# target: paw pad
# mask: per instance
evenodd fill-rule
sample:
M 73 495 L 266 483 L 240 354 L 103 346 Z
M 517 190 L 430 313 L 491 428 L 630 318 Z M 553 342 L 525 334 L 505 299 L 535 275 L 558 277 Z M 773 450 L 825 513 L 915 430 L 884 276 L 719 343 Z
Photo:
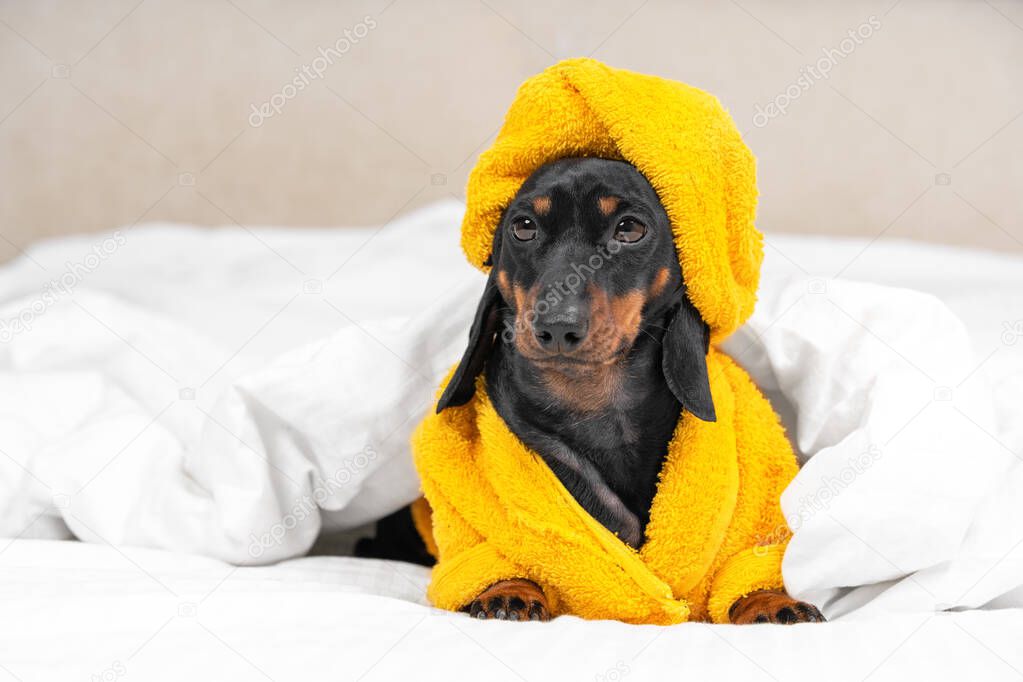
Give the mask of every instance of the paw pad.
M 488 599 L 476 599 L 465 609 L 472 617 L 485 620 L 490 619 L 516 621 L 522 620 L 543 621 L 549 620 L 550 616 L 545 605 L 539 601 L 535 600 L 526 601 L 516 596 L 499 596 Z

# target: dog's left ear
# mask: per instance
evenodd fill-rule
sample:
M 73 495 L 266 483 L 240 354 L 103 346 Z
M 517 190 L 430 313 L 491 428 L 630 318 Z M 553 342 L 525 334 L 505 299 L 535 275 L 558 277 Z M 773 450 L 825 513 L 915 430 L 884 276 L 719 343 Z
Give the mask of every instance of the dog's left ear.
M 706 358 L 709 346 L 709 328 L 686 295 L 683 299 L 665 333 L 662 342 L 662 369 L 668 386 L 685 410 L 704 421 L 712 422 L 717 420 L 710 388 Z

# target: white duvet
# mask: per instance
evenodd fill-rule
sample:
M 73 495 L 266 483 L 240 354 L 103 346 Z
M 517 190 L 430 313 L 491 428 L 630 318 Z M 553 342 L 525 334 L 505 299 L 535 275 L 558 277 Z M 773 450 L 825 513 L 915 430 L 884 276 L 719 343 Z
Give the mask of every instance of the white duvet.
M 458 356 L 484 279 L 464 262 L 456 245 L 461 206 L 449 201 L 374 229 L 312 230 L 204 230 L 158 225 L 40 244 L 0 272 L 0 536 L 18 539 L 0 546 L 0 585 L 22 609 L 0 614 L 5 633 L 16 639 L 40 622 L 31 604 L 62 610 L 61 591 L 78 628 L 91 593 L 67 586 L 77 561 L 111 561 L 151 586 L 144 556 L 186 583 L 189 574 L 223 600 L 240 573 L 218 586 L 216 575 L 232 564 L 267 564 L 304 555 L 322 531 L 356 528 L 407 503 L 418 494 L 406 442 L 443 373 Z M 1023 303 L 1023 258 L 899 243 L 770 237 L 757 313 L 725 346 L 773 399 L 805 464 L 782 501 L 794 534 L 783 568 L 789 591 L 818 603 L 833 622 L 808 637 L 840 652 L 845 632 L 898 645 L 902 636 L 925 639 L 929 628 L 909 625 L 954 619 L 956 630 L 972 627 L 973 646 L 1003 672 L 1020 666 L 1018 649 L 1000 649 L 995 632 L 1023 630 L 1016 608 L 1023 607 Z M 384 562 L 318 558 L 238 571 L 288 588 L 261 598 L 264 608 L 298 616 L 303 608 L 350 609 L 364 626 L 362 657 L 396 639 L 379 613 L 394 614 L 395 622 L 422 617 L 442 651 L 450 628 L 469 628 L 469 641 L 502 628 L 383 598 L 420 599 L 425 572 Z M 787 670 L 776 645 L 797 636 L 759 627 L 741 635 L 696 625 L 679 627 L 678 641 L 742 654 L 774 675 Z M 567 619 L 555 629 L 568 645 L 642 641 L 648 629 Z M 652 664 L 622 655 L 580 676 L 611 679 Z M 499 677 L 524 673 L 493 655 L 474 664 Z M 567 666 L 557 653 L 539 653 L 529 631 L 515 649 Z M 124 590 L 111 580 L 91 595 L 116 605 Z M 385 582 L 365 591 L 343 581 L 360 571 Z M 319 567 L 314 596 L 295 597 L 312 566 Z M 232 602 L 229 628 L 247 628 L 246 606 Z M 30 541 L 74 537 L 115 547 Z M 311 679 L 293 665 L 271 679 Z M 933 613 L 977 608 L 987 612 L 936 617 Z M 17 602 L 11 584 L 36 600 Z M 28 653 L 24 669 L 46 669 Z M 149 547 L 173 552 L 168 555 L 121 547 Z M 96 638 L 108 643 L 114 635 L 100 627 Z

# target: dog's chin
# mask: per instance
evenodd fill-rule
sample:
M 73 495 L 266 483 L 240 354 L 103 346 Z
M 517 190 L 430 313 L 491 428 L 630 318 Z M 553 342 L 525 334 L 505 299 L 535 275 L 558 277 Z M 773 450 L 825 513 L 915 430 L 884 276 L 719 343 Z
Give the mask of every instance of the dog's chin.
M 526 360 L 540 369 L 546 371 L 557 371 L 569 375 L 590 373 L 604 370 L 619 363 L 628 353 L 630 346 L 624 344 L 611 353 L 588 354 L 570 353 L 542 353 L 534 351 L 521 353 Z

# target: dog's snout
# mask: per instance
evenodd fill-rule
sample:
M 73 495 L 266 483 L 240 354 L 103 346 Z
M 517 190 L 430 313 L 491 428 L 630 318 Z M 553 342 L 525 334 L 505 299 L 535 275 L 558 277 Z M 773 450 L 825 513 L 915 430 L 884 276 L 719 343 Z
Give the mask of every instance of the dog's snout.
M 538 318 L 534 326 L 534 334 L 539 345 L 548 352 L 566 352 L 574 350 L 582 343 L 586 336 L 588 329 L 588 322 L 577 306 L 570 306 L 563 309 Z

